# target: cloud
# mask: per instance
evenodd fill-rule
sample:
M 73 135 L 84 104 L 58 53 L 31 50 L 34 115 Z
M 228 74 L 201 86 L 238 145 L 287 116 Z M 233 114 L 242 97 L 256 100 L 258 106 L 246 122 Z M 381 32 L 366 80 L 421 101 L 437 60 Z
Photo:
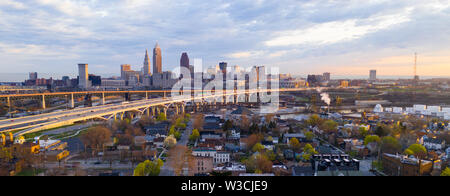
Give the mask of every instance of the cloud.
M 391 66 L 408 67 L 405 63 L 395 61 L 395 57 L 409 56 L 417 52 L 426 56 L 445 56 L 450 49 L 450 0 L 423 0 L 401 1 L 375 0 L 362 1 L 355 0 L 341 1 L 319 0 L 281 0 L 277 1 L 257 0 L 189 0 L 185 1 L 171 0 L 112 0 L 108 1 L 92 0 L 0 0 L 0 47 L 1 69 L 7 71 L 9 66 L 26 73 L 32 71 L 52 73 L 56 71 L 76 74 L 76 63 L 86 62 L 93 66 L 91 72 L 95 74 L 108 73 L 118 73 L 120 64 L 127 63 L 139 68 L 142 64 L 145 49 L 151 50 L 157 40 L 163 49 L 163 70 L 171 70 L 179 65 L 179 59 L 182 52 L 188 52 L 191 58 L 202 58 L 204 66 L 216 65 L 220 60 L 246 67 L 254 65 L 280 66 L 282 72 L 297 74 L 318 73 L 328 71 L 337 73 L 351 65 L 355 67 L 352 71 L 365 74 L 370 67 L 388 70 Z M 424 61 L 422 67 L 439 67 L 443 69 L 425 72 L 426 74 L 450 72 L 446 58 L 440 58 L 439 62 Z
M 377 16 L 366 19 L 354 19 L 342 21 L 329 22 L 320 24 L 317 24 L 305 29 L 277 32 L 278 36 L 264 43 L 268 46 L 285 46 L 307 44 L 317 45 L 328 44 L 332 44 L 345 41 L 349 41 L 360 38 L 367 34 L 379 31 L 390 27 L 399 24 L 410 21 L 411 8 L 407 8 L 403 13 L 384 16 Z

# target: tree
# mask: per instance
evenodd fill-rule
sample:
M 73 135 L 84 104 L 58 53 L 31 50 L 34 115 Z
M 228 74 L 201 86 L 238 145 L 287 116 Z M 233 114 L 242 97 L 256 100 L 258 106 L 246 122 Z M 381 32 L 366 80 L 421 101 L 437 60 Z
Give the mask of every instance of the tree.
M 83 143 L 87 146 L 91 147 L 91 149 L 95 149 L 98 153 L 99 149 L 99 148 L 103 148 L 106 143 L 111 141 L 111 135 L 112 137 L 111 131 L 107 127 L 101 126 L 96 126 L 88 129 L 87 133 L 86 133 L 80 137 Z
M 200 134 L 198 130 L 197 129 L 193 129 L 192 133 L 189 138 L 189 140 L 194 141 L 196 141 L 200 136 Z
M 152 161 L 147 160 L 137 165 L 137 166 L 134 171 L 134 176 L 158 176 L 160 172 L 161 167 L 165 164 L 164 163 L 161 159 L 156 159 L 158 160 Z
M 307 125 L 315 127 L 316 126 L 318 126 L 322 124 L 323 120 L 324 119 L 322 119 L 316 114 L 312 115 L 311 115 L 307 121 L 306 120 Z
M 381 125 L 377 126 L 377 127 L 374 133 L 379 136 L 382 137 L 389 135 L 389 134 L 391 131 L 391 130 L 388 126 L 384 125 L 379 126 Z
M 324 131 L 328 133 L 332 132 L 336 132 L 337 131 L 338 123 L 333 120 L 328 120 L 324 122 L 321 127 Z
M 447 167 L 441 174 L 441 176 L 450 176 L 450 168 Z
M 368 130 L 364 127 L 360 127 L 358 130 L 359 135 L 361 138 L 365 138 L 368 134 Z
M 250 123 L 250 122 L 246 114 L 242 114 L 241 117 L 240 128 L 245 131 L 249 131 Z
M 224 124 L 223 127 L 223 131 L 226 132 L 229 130 L 231 130 L 233 128 L 233 124 L 231 120 L 227 120 Z
M 272 121 L 273 123 L 274 117 L 276 115 L 272 114 L 266 114 L 265 117 L 265 122 L 266 124 L 270 124 Z
M 369 135 L 365 137 L 364 141 L 364 145 L 367 145 L 371 143 L 380 143 L 381 139 L 376 135 Z
M 177 143 L 177 141 L 174 135 L 171 135 L 167 137 L 164 141 L 164 145 L 169 148 L 170 148 L 174 147 Z
M 162 112 L 158 114 L 157 119 L 158 122 L 167 121 L 167 117 L 165 113 Z
M 203 114 L 200 114 L 196 115 L 196 116 L 193 123 L 193 128 L 199 130 L 203 130 L 204 120 L 204 116 Z
M 423 146 L 419 144 L 413 144 L 406 150 L 410 150 L 408 152 L 408 154 L 405 150 L 405 154 L 412 155 L 422 158 L 426 156 L 427 152 L 426 148 Z
M 266 148 L 260 143 L 258 143 L 254 145 L 252 149 L 253 152 L 260 152 L 264 150 Z
M 246 165 L 247 169 L 248 172 L 261 173 L 271 173 L 272 171 L 272 165 L 273 165 L 272 161 L 270 161 L 268 157 L 264 154 L 259 153 L 259 154 L 252 155 L 248 160 L 244 160 L 244 164 Z
M 381 148 L 382 152 L 386 153 L 395 154 L 401 152 L 401 146 L 399 142 L 396 138 L 389 136 L 383 138 L 381 144 Z
M 192 158 L 191 153 L 187 147 L 182 145 L 178 145 L 174 147 L 168 152 L 169 157 L 167 162 L 170 167 L 173 168 L 174 172 L 177 176 L 181 175 L 184 168 L 188 167 L 189 169 L 192 165 Z
M 314 136 L 314 135 L 311 131 L 307 131 L 305 134 L 306 139 L 309 141 L 313 140 Z
M 296 138 L 291 138 L 289 142 L 289 146 L 294 150 L 296 150 L 300 149 L 301 146 L 299 140 Z
M 261 134 L 254 134 L 250 135 L 247 139 L 247 149 L 252 149 L 255 144 L 256 146 L 256 144 L 261 142 L 264 138 L 265 137 Z
M 313 148 L 311 144 L 306 144 L 304 148 L 303 147 L 303 152 L 306 153 L 313 155 L 318 153 L 317 152 L 314 148 Z

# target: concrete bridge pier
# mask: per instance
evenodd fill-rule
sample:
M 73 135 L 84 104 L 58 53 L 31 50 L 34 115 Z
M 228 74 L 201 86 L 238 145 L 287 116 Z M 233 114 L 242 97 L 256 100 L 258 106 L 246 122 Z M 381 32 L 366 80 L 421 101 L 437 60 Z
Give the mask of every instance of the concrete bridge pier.
M 70 106 L 72 109 L 75 108 L 74 94 L 72 92 L 71 95 Z
M 7 98 L 7 105 L 10 110 L 11 107 L 11 101 L 9 95 Z
M 124 120 L 125 111 L 124 113 L 123 111 L 120 115 L 120 120 Z
M 101 98 L 101 105 L 105 105 L 106 103 L 105 99 L 105 95 L 106 94 L 102 93 Z
M 43 93 L 42 98 L 42 104 L 41 102 L 42 106 L 42 109 L 46 109 L 46 105 L 45 96 Z
M 167 118 L 167 112 L 168 108 L 166 106 L 163 108 L 163 112 Z
M 182 114 L 185 114 L 185 104 L 182 104 L 181 106 L 181 110 Z
M 155 117 L 156 115 L 156 108 L 155 107 L 151 107 L 152 112 L 152 116 Z
M 145 95 L 145 99 L 148 100 L 148 92 L 146 92 Z

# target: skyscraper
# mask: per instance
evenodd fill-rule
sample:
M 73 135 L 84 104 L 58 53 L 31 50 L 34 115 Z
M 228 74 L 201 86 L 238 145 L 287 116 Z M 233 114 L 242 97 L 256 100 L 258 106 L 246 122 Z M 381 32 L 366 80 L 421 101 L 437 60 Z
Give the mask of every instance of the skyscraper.
M 370 76 L 369 80 L 372 81 L 376 81 L 377 79 L 377 71 L 375 70 L 370 70 Z
M 37 80 L 38 76 L 37 72 L 33 72 L 29 73 L 29 80 Z
M 150 76 L 151 74 L 151 70 L 150 70 L 151 68 L 150 67 L 151 65 L 148 54 L 148 52 L 146 49 L 145 60 L 144 58 L 143 69 L 143 75 L 146 76 Z
M 157 42 L 153 51 L 153 73 L 155 74 L 157 73 L 162 74 L 162 60 L 161 49 L 158 43 Z
M 188 70 L 190 65 L 189 62 L 189 58 L 187 53 L 185 52 L 183 53 L 182 54 L 180 61 L 180 68 L 183 67 L 188 68 Z
M 323 80 L 328 81 L 332 80 L 331 79 L 331 73 L 327 72 L 323 73 Z
M 89 87 L 88 74 L 88 64 L 78 64 L 79 72 L 79 87 L 85 89 Z
M 126 80 L 127 80 L 127 76 L 126 72 L 131 71 L 131 65 L 127 64 L 122 64 L 121 67 L 121 79 Z
M 219 65 L 220 69 L 224 75 L 226 74 L 227 70 L 227 63 L 225 62 L 220 62 Z

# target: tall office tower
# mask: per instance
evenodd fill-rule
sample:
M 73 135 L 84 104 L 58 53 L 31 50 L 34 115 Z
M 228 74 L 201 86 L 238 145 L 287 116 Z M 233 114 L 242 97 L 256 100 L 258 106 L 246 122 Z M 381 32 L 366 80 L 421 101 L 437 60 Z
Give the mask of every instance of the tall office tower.
M 131 65 L 127 64 L 122 64 L 121 67 L 121 79 L 126 80 L 127 80 L 127 76 L 126 72 L 131 71 Z
M 88 64 L 78 64 L 79 72 L 79 87 L 85 89 L 89 87 L 88 74 Z
M 219 65 L 221 72 L 225 75 L 227 71 L 227 63 L 225 62 L 220 62 Z
M 323 79 L 326 81 L 330 81 L 331 79 L 331 74 L 329 72 L 325 72 L 324 74 L 323 72 Z
M 180 67 L 185 67 L 189 69 L 190 64 L 189 63 L 189 58 L 187 53 L 185 52 L 184 54 L 183 52 L 180 60 Z
M 162 60 L 161 49 L 158 43 L 157 42 L 153 51 L 153 73 L 155 74 L 157 73 L 162 74 Z
M 376 81 L 377 79 L 377 71 L 375 70 L 370 70 L 370 76 L 369 80 L 372 81 Z
M 33 72 L 29 73 L 29 80 L 37 80 L 38 76 L 37 72 Z
M 150 67 L 151 65 L 148 54 L 148 52 L 146 49 L 145 60 L 144 58 L 143 69 L 143 75 L 146 76 L 150 76 L 151 74 L 151 70 L 150 70 L 151 68 Z

